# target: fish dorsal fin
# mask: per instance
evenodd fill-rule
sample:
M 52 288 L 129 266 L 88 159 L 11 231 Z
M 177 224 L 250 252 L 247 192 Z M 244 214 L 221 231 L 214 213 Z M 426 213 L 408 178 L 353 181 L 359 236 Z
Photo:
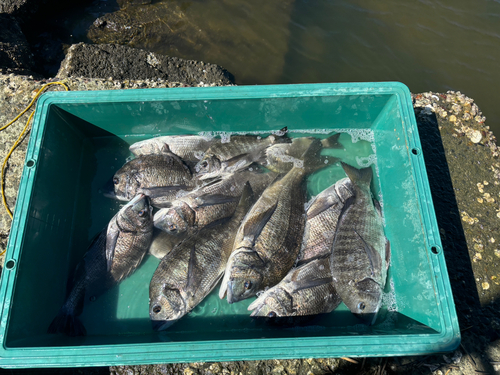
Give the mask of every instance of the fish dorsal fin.
M 189 257 L 187 276 L 185 289 L 187 293 L 194 297 L 199 284 L 196 279 L 199 275 L 203 274 L 198 270 L 198 266 L 196 256 L 196 248 L 194 243 L 190 251 L 190 259 Z
M 373 276 L 380 271 L 377 272 L 377 270 L 381 270 L 382 264 L 381 256 L 380 255 L 371 245 L 366 242 L 360 234 L 356 231 L 354 231 L 359 237 L 363 243 L 363 247 L 367 255 L 370 262 L 371 271 L 372 275 Z
M 164 186 L 154 187 L 142 188 L 138 189 L 138 193 L 142 193 L 150 198 L 158 198 L 162 197 L 166 195 L 172 194 L 173 191 L 179 190 L 183 190 L 191 189 L 186 185 L 177 185 L 175 186 Z
M 120 229 L 117 223 L 116 217 L 117 216 L 113 217 L 108 225 L 106 235 L 106 254 L 107 272 L 111 272 L 110 271 L 112 267 L 115 250 L 118 239 L 120 233 Z
M 267 207 L 263 210 L 253 215 L 253 221 L 247 220 L 244 225 L 243 232 L 244 237 L 248 237 L 257 238 L 275 211 L 279 201 L 276 201 L 275 204 Z
M 330 277 L 321 278 L 310 280 L 305 280 L 295 281 L 291 282 L 292 288 L 292 293 L 305 289 L 309 289 L 318 286 L 331 283 L 333 279 L 330 275 Z

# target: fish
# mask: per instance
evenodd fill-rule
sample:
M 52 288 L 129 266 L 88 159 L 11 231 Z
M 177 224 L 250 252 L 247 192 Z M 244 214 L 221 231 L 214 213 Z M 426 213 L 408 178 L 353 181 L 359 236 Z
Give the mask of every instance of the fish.
M 290 143 L 282 143 L 269 146 L 265 151 L 266 160 L 265 167 L 276 172 L 287 172 L 300 160 L 301 156 L 300 152 L 304 149 L 304 145 L 310 144 L 316 141 L 316 138 L 312 137 L 300 137 L 296 138 L 292 138 Z M 341 133 L 336 133 L 320 141 L 322 148 L 339 148 L 343 146 L 337 141 Z M 340 159 L 332 157 L 328 158 L 322 157 L 321 160 L 328 163 L 333 164 L 335 163 Z
M 219 224 L 206 227 L 200 230 L 197 234 L 188 237 L 161 260 L 150 282 L 149 295 L 150 300 L 149 313 L 154 329 L 160 331 L 166 329 L 193 309 L 215 288 L 223 274 L 228 259 L 232 250 L 236 231 L 246 213 L 253 203 L 253 194 L 249 183 L 247 182 L 234 215 L 229 219 L 223 219 Z
M 265 151 L 270 145 L 291 142 L 290 138 L 286 137 L 287 128 L 283 128 L 276 134 L 272 134 L 265 138 L 248 135 L 236 135 L 231 137 L 229 142 L 214 144 L 208 149 L 202 159 L 196 164 L 195 169 L 198 177 L 202 180 L 219 176 L 246 168 L 255 162 L 259 162 L 266 163 Z
M 128 149 L 136 156 L 152 154 L 172 153 L 178 156 L 183 160 L 187 162 L 198 162 L 209 148 L 213 144 L 221 141 L 215 138 L 211 138 L 195 135 L 176 135 L 172 136 L 161 136 L 137 142 L 133 144 Z
M 171 234 L 156 228 L 154 228 L 152 241 L 148 251 L 150 254 L 161 260 L 164 256 L 170 252 L 170 251 L 187 237 L 187 232 L 183 235 L 173 235 Z
M 335 289 L 331 274 L 329 257 L 322 257 L 324 258 L 315 259 L 298 267 L 292 269 L 280 283 L 265 291 L 255 300 L 248 307 L 252 317 L 265 317 L 272 318 L 314 315 L 322 313 L 328 313 L 334 310 L 342 302 Z
M 345 202 L 354 195 L 354 190 L 352 182 L 349 178 L 345 178 L 338 181 L 334 184 L 320 193 L 308 202 L 306 206 L 306 220 L 303 239 L 297 265 L 306 263 L 313 259 L 331 254 L 333 242 L 338 221 Z
M 380 307 L 382 296 L 386 281 L 388 268 L 390 263 L 390 241 L 385 237 L 383 219 L 372 198 L 370 187 L 373 173 L 371 167 L 358 169 L 342 162 L 341 164 L 346 174 L 354 185 L 354 195 L 347 199 L 341 212 L 334 239 L 330 260 L 332 275 L 336 289 L 344 303 L 352 313 L 362 319 L 367 324 L 374 324 Z
M 313 315 L 331 312 L 342 302 L 335 289 L 331 273 L 330 258 L 337 223 L 345 201 L 354 195 L 353 186 L 349 178 L 344 178 L 323 191 L 306 204 L 306 221 L 300 254 L 295 267 L 290 270 L 286 277 L 273 287 L 263 292 L 248 308 L 252 316 L 268 317 L 272 318 Z
M 245 217 L 236 235 L 233 252 L 228 262 L 219 292 L 220 299 L 227 297 L 228 303 L 234 303 L 251 297 L 267 287 L 272 287 L 282 280 L 294 264 L 299 253 L 305 224 L 304 206 L 306 196 L 303 182 L 305 175 L 320 167 L 308 163 L 309 158 L 316 157 L 321 147 L 319 141 L 310 145 L 304 153 L 304 159 L 307 163 L 296 165 L 286 174 L 266 189 Z M 310 165 L 306 169 L 303 165 Z
M 151 199 L 151 204 L 156 207 L 169 207 L 171 201 L 175 199 L 178 193 L 184 191 L 189 191 L 198 186 L 198 181 L 194 178 L 190 169 L 178 156 L 171 153 L 161 153 L 163 154 L 142 155 L 128 162 L 114 174 L 113 181 L 115 194 L 117 199 L 127 201 L 131 199 L 139 193 L 146 195 Z
M 259 196 L 266 187 L 276 178 L 277 174 L 272 172 L 267 173 L 255 172 L 246 170 L 244 171 L 236 172 L 215 180 L 177 199 L 172 202 L 172 207 L 160 209 L 154 216 L 154 226 L 174 236 L 179 236 L 192 233 L 215 221 L 231 216 L 236 208 L 246 182 L 249 181 L 255 195 Z
M 48 329 L 48 333 L 64 333 L 70 336 L 86 336 L 86 329 L 78 317 L 82 312 L 85 304 L 88 300 L 92 301 L 109 289 L 123 280 L 136 270 L 142 261 L 150 246 L 153 230 L 152 209 L 149 204 L 149 200 L 146 196 L 139 194 L 123 207 L 119 211 L 110 221 L 107 227 L 102 230 L 93 240 L 73 273 L 73 277 L 68 280 L 67 296 L 58 314 L 51 323 Z

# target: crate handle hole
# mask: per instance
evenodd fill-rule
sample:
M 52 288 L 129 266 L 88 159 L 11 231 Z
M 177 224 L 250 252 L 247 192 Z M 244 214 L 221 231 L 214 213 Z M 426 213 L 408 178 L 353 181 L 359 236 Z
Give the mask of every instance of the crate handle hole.
M 437 254 L 439 254 L 440 250 L 440 248 L 439 247 L 434 245 L 434 246 L 431 247 L 431 249 L 432 253 Z
M 35 160 L 31 159 L 27 161 L 26 165 L 31 168 L 32 167 L 35 165 Z
M 416 148 L 414 148 L 410 151 L 415 155 L 419 155 L 420 153 L 420 149 Z
M 15 267 L 16 263 L 15 260 L 11 259 L 9 260 L 5 263 L 5 267 L 7 270 L 11 270 Z

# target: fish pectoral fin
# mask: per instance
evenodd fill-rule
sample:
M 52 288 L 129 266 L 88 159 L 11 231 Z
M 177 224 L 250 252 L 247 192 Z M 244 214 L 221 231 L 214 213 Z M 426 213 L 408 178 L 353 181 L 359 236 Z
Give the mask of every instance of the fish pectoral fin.
M 293 290 L 292 288 L 292 293 L 305 289 L 309 289 L 318 286 L 331 283 L 334 279 L 331 277 L 327 277 L 325 278 L 321 278 L 310 280 L 305 280 L 295 281 L 291 283 Z
M 236 202 L 240 200 L 240 197 L 228 196 L 229 195 L 219 194 L 215 194 L 211 195 L 207 194 L 206 195 L 202 195 L 197 198 L 196 201 L 198 205 L 198 207 L 202 207 L 214 205 L 218 205 L 226 203 Z
M 105 251 L 107 267 L 107 272 L 111 272 L 110 271 L 112 267 L 115 250 L 117 242 L 120 232 L 120 230 L 116 221 L 116 218 L 113 218 L 108 225 L 106 235 L 106 242 Z
M 385 247 L 385 252 L 386 268 L 386 272 L 389 267 L 391 258 L 391 256 L 390 245 L 390 241 L 386 238 Z
M 363 247 L 369 259 L 370 263 L 372 276 L 376 274 L 381 272 L 382 264 L 382 260 L 380 255 L 371 245 L 366 242 L 360 234 L 356 231 L 354 231 L 359 237 L 363 243 Z
M 188 189 L 190 188 L 186 185 L 179 185 L 175 186 L 164 186 L 156 187 L 142 188 L 138 189 L 138 193 L 142 193 L 150 198 L 158 198 L 162 197 L 166 195 L 172 194 L 173 191 L 184 189 Z
M 338 204 L 339 202 L 331 196 L 323 196 L 325 197 L 320 197 L 315 200 L 313 204 L 313 208 L 307 211 L 307 220 L 311 219 L 330 208 Z
M 201 282 L 200 277 L 202 273 L 196 258 L 196 248 L 194 244 L 190 252 L 190 260 L 189 258 L 187 277 L 185 288 L 186 293 L 194 296 Z
M 247 220 L 244 224 L 243 233 L 244 237 L 250 237 L 257 238 L 260 234 L 262 230 L 267 223 L 274 212 L 278 204 L 278 201 L 276 201 L 275 204 L 269 206 L 265 209 L 257 213 L 254 213 L 252 220 Z
M 249 158 L 250 153 L 243 153 L 245 154 L 240 154 L 233 157 L 223 162 L 223 164 L 227 167 L 237 167 L 242 168 L 250 163 L 251 163 L 251 158 Z

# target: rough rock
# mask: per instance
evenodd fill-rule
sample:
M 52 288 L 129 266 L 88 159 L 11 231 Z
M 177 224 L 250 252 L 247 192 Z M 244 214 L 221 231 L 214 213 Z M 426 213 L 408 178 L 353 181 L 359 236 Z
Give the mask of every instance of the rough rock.
M 208 83 L 228 85 L 233 82 L 232 75 L 224 69 L 214 64 L 176 58 L 157 54 L 143 50 L 115 44 L 93 45 L 79 43 L 70 47 L 57 75 L 61 78 L 68 77 L 111 78 L 115 80 L 146 79 L 161 79 L 191 85 Z
M 26 39 L 17 21 L 13 16 L 6 14 L 0 14 L 0 69 L 20 72 L 31 70 L 34 66 L 33 55 Z

